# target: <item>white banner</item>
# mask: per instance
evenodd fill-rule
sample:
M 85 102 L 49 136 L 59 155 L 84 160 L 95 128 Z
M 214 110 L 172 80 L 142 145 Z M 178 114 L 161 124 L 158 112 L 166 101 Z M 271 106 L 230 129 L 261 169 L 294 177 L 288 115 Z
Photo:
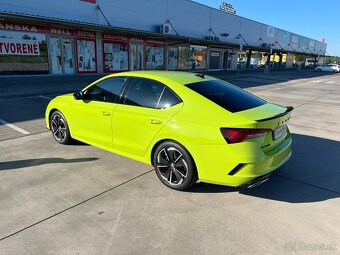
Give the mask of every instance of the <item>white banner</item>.
M 19 55 L 36 56 L 40 55 L 39 45 L 37 40 L 14 39 L 5 38 L 0 38 L 0 55 Z

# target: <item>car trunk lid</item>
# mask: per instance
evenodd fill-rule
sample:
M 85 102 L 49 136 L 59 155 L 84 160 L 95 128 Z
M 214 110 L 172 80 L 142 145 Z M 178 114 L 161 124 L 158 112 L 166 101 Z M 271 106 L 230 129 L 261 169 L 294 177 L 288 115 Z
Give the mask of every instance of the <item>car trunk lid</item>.
M 249 119 L 253 120 L 256 124 L 256 128 L 261 129 L 269 129 L 272 131 L 267 133 L 261 145 L 262 151 L 266 152 L 274 148 L 280 144 L 284 139 L 288 131 L 287 125 L 291 117 L 293 107 L 289 106 L 285 107 L 270 103 L 254 108 L 240 112 L 238 114 Z

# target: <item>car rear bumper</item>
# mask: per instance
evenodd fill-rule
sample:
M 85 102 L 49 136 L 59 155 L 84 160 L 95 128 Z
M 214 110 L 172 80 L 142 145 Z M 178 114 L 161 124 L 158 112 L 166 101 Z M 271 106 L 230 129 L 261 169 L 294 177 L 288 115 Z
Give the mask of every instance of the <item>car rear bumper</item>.
M 265 153 L 256 146 L 250 143 L 239 146 L 244 146 L 241 151 L 235 150 L 230 150 L 230 146 L 211 146 L 209 149 L 210 152 L 209 157 L 194 157 L 197 167 L 199 178 L 200 181 L 205 182 L 237 187 L 239 186 L 244 187 L 254 186 L 260 182 L 263 182 L 269 178 L 270 174 L 284 165 L 288 161 L 292 154 L 291 147 L 292 139 L 289 133 L 286 138 L 275 148 Z M 206 146 L 201 146 L 201 151 L 200 155 L 205 155 L 203 151 L 207 151 Z

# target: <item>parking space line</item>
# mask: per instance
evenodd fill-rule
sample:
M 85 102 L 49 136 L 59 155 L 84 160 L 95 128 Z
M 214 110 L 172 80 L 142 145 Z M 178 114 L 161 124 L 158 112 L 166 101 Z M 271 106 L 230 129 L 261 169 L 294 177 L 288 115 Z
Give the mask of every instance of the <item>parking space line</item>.
M 13 124 L 7 122 L 1 119 L 0 118 L 0 123 L 16 131 L 21 133 L 25 135 L 31 134 L 29 132 L 21 128 L 16 126 Z
M 333 81 L 329 81 L 325 82 L 327 84 L 331 84 L 336 82 Z
M 37 96 L 39 97 L 50 101 L 51 100 L 53 99 L 42 95 Z

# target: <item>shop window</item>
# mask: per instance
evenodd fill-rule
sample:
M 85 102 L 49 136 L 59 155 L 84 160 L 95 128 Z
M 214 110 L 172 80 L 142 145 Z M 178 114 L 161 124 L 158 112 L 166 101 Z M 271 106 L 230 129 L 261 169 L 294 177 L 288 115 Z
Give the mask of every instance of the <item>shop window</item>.
M 246 51 L 242 51 L 238 53 L 237 65 L 237 69 L 244 69 L 246 68 L 247 58 L 247 53 Z
M 191 46 L 191 58 L 189 61 L 191 65 L 191 69 L 195 70 L 195 69 L 199 70 L 200 69 L 206 69 L 207 67 L 207 47 L 203 46 Z
M 188 47 L 179 47 L 179 54 L 178 69 L 182 70 L 186 70 L 191 69 L 192 64 L 190 60 L 191 55 L 190 48 Z
M 177 70 L 178 68 L 178 53 L 179 49 L 176 47 L 169 47 L 168 50 L 168 70 Z
M 155 69 L 159 70 L 164 69 L 164 47 L 156 46 L 147 46 L 145 47 L 146 51 L 146 69 L 151 70 L 155 70 Z
M 81 38 L 83 39 L 77 39 L 77 58 L 78 72 L 81 73 L 95 73 L 97 69 L 96 68 L 96 43 L 94 39 L 85 39 Z
M 49 73 L 48 66 L 48 58 L 46 38 L 45 34 L 40 33 L 28 32 L 21 32 L 4 30 L 0 30 L 0 74 L 44 74 Z
M 103 59 L 104 57 L 104 71 L 106 72 L 119 71 L 128 70 L 128 44 L 126 43 L 110 42 L 107 42 L 103 43 L 104 54 Z

